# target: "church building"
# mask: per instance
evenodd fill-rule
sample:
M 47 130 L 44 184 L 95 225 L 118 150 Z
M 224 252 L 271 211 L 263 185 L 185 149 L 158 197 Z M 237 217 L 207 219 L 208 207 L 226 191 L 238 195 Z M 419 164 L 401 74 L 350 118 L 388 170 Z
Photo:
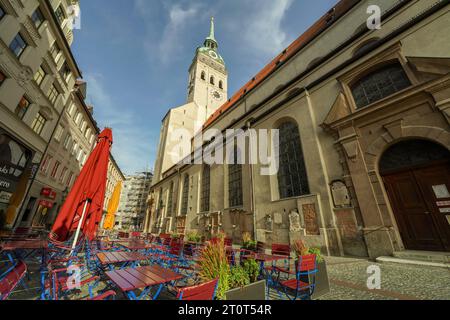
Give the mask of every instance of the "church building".
M 196 53 L 189 71 L 189 87 L 187 104 L 169 111 L 163 121 L 145 228 L 145 232 L 186 234 L 194 229 L 208 239 L 222 231 L 237 244 L 242 242 L 242 236 L 246 231 L 269 248 L 272 243 L 288 244 L 302 238 L 311 247 L 319 247 L 324 255 L 369 257 L 374 258 L 408 250 L 431 251 L 450 251 L 450 43 L 450 11 L 449 0 L 341 0 L 232 96 L 227 98 L 227 69 L 219 52 L 212 21 L 210 35 Z M 259 164 L 189 164 L 179 160 L 195 156 L 198 146 L 188 143 L 190 150 L 179 150 L 180 141 L 212 128 L 224 133 L 227 129 L 279 131 L 279 171 L 273 175 L 262 175 Z M 367 22 L 370 17 L 367 8 L 376 4 L 381 10 L 381 28 L 371 28 Z M 204 142 L 200 149 L 214 143 L 212 139 Z

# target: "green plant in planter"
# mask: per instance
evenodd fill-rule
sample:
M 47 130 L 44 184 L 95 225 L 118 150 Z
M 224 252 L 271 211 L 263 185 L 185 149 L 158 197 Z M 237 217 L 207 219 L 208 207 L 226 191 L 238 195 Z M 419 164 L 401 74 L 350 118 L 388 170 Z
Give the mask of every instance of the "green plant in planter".
M 319 262 L 319 263 L 324 261 L 323 256 L 322 256 L 320 248 L 309 248 L 308 253 L 311 254 L 315 254 L 316 256 L 317 262 Z
M 256 260 L 253 259 L 249 259 L 244 261 L 242 267 L 247 274 L 251 283 L 253 283 L 257 281 L 260 271 L 260 267 Z
M 219 242 L 208 242 L 205 248 L 202 250 L 198 264 L 200 269 L 199 276 L 204 281 L 210 281 L 215 279 L 219 279 L 219 282 L 217 290 L 216 295 L 219 300 L 225 300 L 226 296 L 225 293 L 229 290 L 230 272 L 230 267 L 228 263 L 225 247 L 223 238 Z
M 187 241 L 197 243 L 201 242 L 201 236 L 198 232 L 194 231 L 191 231 L 186 235 L 187 239 Z
M 241 288 L 251 283 L 249 275 L 243 267 L 239 266 L 236 266 L 231 268 L 231 270 L 229 278 L 229 283 L 230 289 Z
M 242 236 L 243 243 L 242 247 L 245 249 L 249 250 L 253 250 L 252 251 L 256 249 L 256 246 L 257 242 L 253 240 L 249 232 L 244 232 Z

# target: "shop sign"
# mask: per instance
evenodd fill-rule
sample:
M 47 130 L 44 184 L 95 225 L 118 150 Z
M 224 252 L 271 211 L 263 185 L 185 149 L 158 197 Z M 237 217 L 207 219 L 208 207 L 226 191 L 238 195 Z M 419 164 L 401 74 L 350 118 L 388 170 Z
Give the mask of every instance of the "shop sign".
M 0 191 L 14 192 L 16 188 L 17 183 L 16 181 L 12 181 L 4 177 L 0 176 Z
M 41 191 L 41 195 L 47 198 L 52 200 L 56 199 L 56 192 L 50 188 L 43 188 Z
M 53 203 L 49 201 L 45 200 L 40 200 L 39 205 L 46 208 L 51 209 L 53 207 Z
M 0 203 L 4 203 L 9 204 L 11 196 L 12 196 L 12 193 L 7 192 L 3 191 L 0 191 Z

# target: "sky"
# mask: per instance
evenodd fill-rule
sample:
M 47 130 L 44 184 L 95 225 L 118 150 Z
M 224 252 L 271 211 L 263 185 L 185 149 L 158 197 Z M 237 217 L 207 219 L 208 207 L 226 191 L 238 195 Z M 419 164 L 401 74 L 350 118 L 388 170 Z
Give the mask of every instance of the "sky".
M 112 153 L 124 173 L 129 174 L 146 170 L 153 170 L 159 139 L 161 121 L 169 109 L 184 104 L 187 98 L 188 70 L 198 46 L 202 45 L 209 32 L 210 17 L 214 15 L 216 38 L 219 43 L 219 52 L 225 60 L 228 71 L 229 98 L 241 87 L 278 54 L 332 7 L 338 0 L 113 0 L 80 0 L 81 14 L 81 29 L 75 31 L 75 39 L 72 50 L 88 87 L 87 103 L 94 105 L 94 116 L 100 128 L 109 127 L 113 129 L 114 141 Z

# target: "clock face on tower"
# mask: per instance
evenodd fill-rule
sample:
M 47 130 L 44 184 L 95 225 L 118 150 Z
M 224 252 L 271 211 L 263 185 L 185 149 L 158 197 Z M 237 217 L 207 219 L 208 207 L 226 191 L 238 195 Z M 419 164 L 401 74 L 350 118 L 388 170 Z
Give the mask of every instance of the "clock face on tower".
M 211 94 L 214 99 L 219 100 L 223 97 L 222 96 L 218 91 L 213 91 L 212 94 Z
M 208 53 L 210 57 L 212 57 L 214 59 L 218 59 L 218 56 L 216 52 L 211 50 L 208 52 Z

